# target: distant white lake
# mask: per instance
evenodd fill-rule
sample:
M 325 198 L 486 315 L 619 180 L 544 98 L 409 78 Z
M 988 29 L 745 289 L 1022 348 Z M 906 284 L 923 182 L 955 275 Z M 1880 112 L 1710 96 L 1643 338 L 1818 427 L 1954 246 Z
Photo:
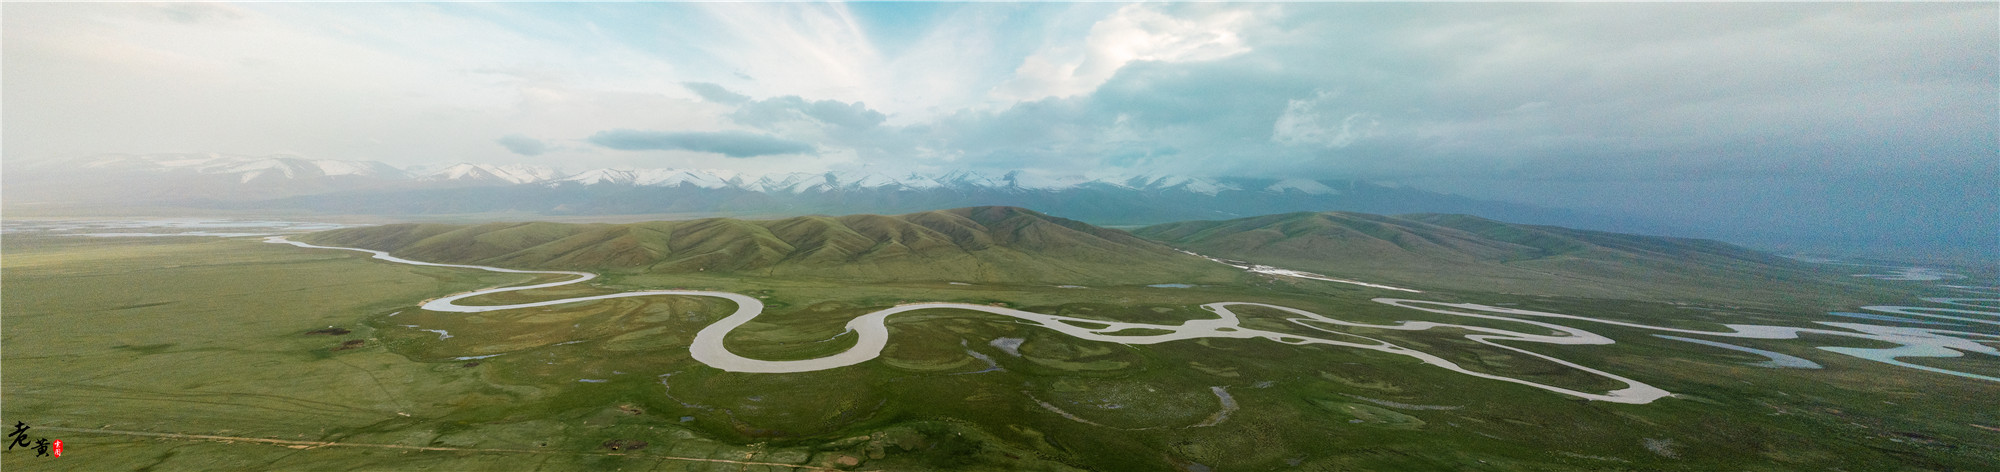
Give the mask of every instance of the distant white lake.
M 201 218 L 163 218 L 157 219 L 53 220 L 9 220 L 0 225 L 0 232 L 12 234 L 36 234 L 62 236 L 113 238 L 130 237 L 241 237 L 264 236 L 320 231 L 358 226 L 347 224 L 319 222 Z

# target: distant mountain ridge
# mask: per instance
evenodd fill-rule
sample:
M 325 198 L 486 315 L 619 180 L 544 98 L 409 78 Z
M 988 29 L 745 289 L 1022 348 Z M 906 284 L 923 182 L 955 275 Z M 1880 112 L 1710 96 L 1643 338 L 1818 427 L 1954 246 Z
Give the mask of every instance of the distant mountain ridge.
M 383 250 L 405 258 L 435 262 L 480 264 L 514 268 L 567 269 L 618 272 L 668 272 L 830 278 L 846 281 L 958 281 L 976 283 L 1119 284 L 1228 281 L 1239 275 L 1232 269 L 1122 232 L 1013 207 L 974 207 L 896 215 L 812 216 L 760 221 L 720 218 L 623 224 L 501 223 L 474 225 L 400 224 L 335 230 L 299 236 L 298 240 L 312 243 Z
M 506 165 L 459 163 L 417 178 L 418 181 L 451 181 L 487 184 L 522 184 L 548 181 L 563 177 L 561 172 L 553 168 L 544 166 Z
M 1774 301 L 1865 292 L 1874 289 L 1809 264 L 1712 240 L 1648 236 L 1507 223 L 1467 215 L 1417 214 L 1390 216 L 1341 212 L 1313 212 L 1270 215 L 1229 220 L 1177 222 L 1139 228 L 1132 234 L 1206 255 L 1414 288 L 1609 298 L 1641 298 L 1680 301 L 1705 299 Z
M 978 189 L 1015 192 L 1054 191 L 1083 188 L 1165 191 L 1176 191 L 1213 196 L 1225 191 L 1245 190 L 1244 186 L 1227 179 L 1222 179 L 1156 174 L 1091 178 L 1079 176 L 1050 177 L 1018 171 L 992 176 L 974 171 L 956 171 L 934 175 L 911 173 L 894 176 L 882 173 L 833 171 L 804 173 L 794 172 L 753 175 L 714 169 L 652 169 L 600 168 L 549 181 L 543 185 L 554 187 L 572 185 L 591 186 L 600 185 L 652 187 L 674 187 L 689 186 L 710 189 L 730 188 L 763 193 L 817 193 L 864 190 L 881 191 L 918 191 L 944 188 L 965 190 Z M 1316 195 L 1335 194 L 1340 192 L 1319 182 L 1305 179 L 1290 179 L 1248 189 L 1280 193 L 1290 191 Z
M 1592 216 L 1564 210 L 1471 199 L 1465 197 L 1356 181 L 1323 181 L 1297 179 L 1143 177 L 1128 179 L 1132 185 L 1090 180 L 1057 188 L 1016 186 L 995 178 L 990 185 L 975 173 L 963 172 L 944 177 L 892 181 L 877 174 L 852 176 L 835 173 L 781 174 L 749 179 L 723 180 L 685 172 L 588 172 L 565 179 L 523 185 L 375 189 L 289 197 L 264 201 L 211 203 L 232 209 L 298 209 L 337 214 L 464 214 L 498 212 L 571 215 L 695 213 L 782 216 L 808 214 L 891 214 L 973 206 L 1017 206 L 1104 225 L 1139 225 L 1173 221 L 1226 218 L 1286 212 L 1338 210 L 1377 213 L 1450 212 L 1536 222 L 1588 222 Z M 1605 226 L 1621 227 L 1629 223 L 1605 218 Z
M 11 164 L 5 176 L 6 198 L 19 201 L 122 203 L 182 202 L 208 200 L 242 201 L 385 188 L 416 178 L 408 172 L 379 162 L 304 158 L 290 155 L 250 156 L 209 153 L 103 155 L 82 159 Z
M 149 171 L 163 173 L 184 173 L 232 176 L 240 183 L 276 180 L 297 180 L 317 178 L 354 177 L 393 179 L 410 178 L 410 174 L 401 169 L 379 162 L 314 159 L 285 155 L 253 157 L 208 153 L 196 154 L 107 155 L 85 161 L 79 166 L 86 169 L 98 169 L 122 171 Z
M 1611 299 L 1787 305 L 1879 297 L 1880 287 L 1788 259 L 1715 241 L 1635 235 L 1507 223 L 1464 215 L 1420 214 L 1393 216 L 1338 212 L 1305 212 L 1216 221 L 1190 221 L 1145 227 L 1129 233 L 1014 207 L 986 206 L 890 215 L 807 216 L 770 220 L 718 218 L 621 224 L 493 223 L 472 225 L 398 224 L 333 230 L 294 237 L 309 243 L 373 249 L 416 260 L 518 268 L 582 270 L 606 273 L 696 273 L 837 280 L 847 283 L 896 282 L 961 282 L 985 284 L 1124 285 L 1167 283 L 1239 283 L 1251 275 L 1201 256 L 1236 260 L 1448 295 L 1452 291 Z
M 7 201 L 126 205 L 136 204 L 253 211 L 272 210 L 381 215 L 496 213 L 587 215 L 693 213 L 725 215 L 890 214 L 975 206 L 1019 206 L 1099 224 L 1134 225 L 1291 212 L 1336 210 L 1375 213 L 1439 212 L 1476 214 L 1509 220 L 1632 229 L 1630 222 L 1602 219 L 1570 211 L 1491 201 L 1352 180 L 1209 177 L 1158 174 L 1113 176 L 1060 175 L 1021 171 L 992 174 L 966 170 L 939 173 L 789 172 L 756 175 L 720 170 L 688 169 L 604 168 L 568 173 L 544 166 L 462 163 L 424 172 L 401 170 L 376 162 L 301 159 L 295 156 L 239 156 L 216 154 L 161 154 L 139 156 L 117 155 L 23 166 L 28 172 L 6 172 Z
M 457 181 L 502 185 L 538 183 L 549 186 L 582 185 L 725 188 L 774 193 L 797 193 L 863 189 L 914 190 L 941 188 L 981 188 L 1026 191 L 1093 187 L 1150 190 L 1175 190 L 1208 195 L 1245 188 L 1226 179 L 1157 174 L 1087 178 L 1079 176 L 1050 176 L 1018 171 L 992 176 L 973 171 L 955 171 L 933 175 L 906 173 L 898 176 L 869 172 L 783 172 L 758 175 L 715 169 L 665 168 L 597 168 L 569 174 L 551 167 L 514 164 L 457 163 L 428 173 L 402 169 L 380 162 L 304 158 L 290 155 L 250 156 L 210 153 L 171 153 L 140 155 L 111 154 L 76 160 L 47 163 L 37 167 L 76 172 L 170 175 L 214 175 L 234 177 L 241 183 L 278 180 L 307 181 L 332 177 L 363 177 L 391 181 L 430 182 Z M 1303 179 L 1291 179 L 1255 189 L 1276 192 L 1297 191 L 1309 194 L 1339 193 L 1322 183 Z

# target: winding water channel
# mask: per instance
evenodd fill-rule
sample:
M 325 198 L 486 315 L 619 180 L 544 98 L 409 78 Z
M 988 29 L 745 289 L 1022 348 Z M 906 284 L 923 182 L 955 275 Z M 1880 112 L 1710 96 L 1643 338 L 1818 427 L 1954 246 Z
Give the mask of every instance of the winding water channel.
M 1082 339 L 1125 344 L 1153 344 L 1200 338 L 1253 338 L 1294 345 L 1330 345 L 1402 355 L 1470 376 L 1513 383 L 1592 400 L 1644 405 L 1672 393 L 1625 377 L 1495 341 L 1516 341 L 1562 345 L 1610 345 L 1616 341 L 1586 330 L 1520 317 L 1564 319 L 1691 335 L 1757 339 L 1794 339 L 1807 334 L 1861 339 L 1898 344 L 1895 348 L 1818 347 L 1825 351 L 1910 368 L 2000 383 L 2000 378 L 1902 362 L 1899 357 L 1959 357 L 1968 352 L 2000 357 L 2000 349 L 1972 338 L 2000 339 L 2000 335 L 1927 328 L 1912 328 L 1836 322 L 1817 322 L 1836 329 L 1727 324 L 1728 332 L 1672 328 L 1562 314 L 1465 303 L 1461 304 L 1379 297 L 1372 301 L 1398 307 L 1440 314 L 1526 324 L 1555 333 L 1533 334 L 1495 328 L 1413 320 L 1383 325 L 1344 321 L 1296 308 L 1249 302 L 1220 302 L 1201 305 L 1218 317 L 1169 325 L 1120 322 L 1044 314 L 993 306 L 938 302 L 901 305 L 862 315 L 845 324 L 860 337 L 855 346 L 841 353 L 814 359 L 779 361 L 752 359 L 737 355 L 723 346 L 726 334 L 760 316 L 765 306 L 754 297 L 728 292 L 680 290 L 646 290 L 506 305 L 458 305 L 459 300 L 490 294 L 563 286 L 592 280 L 598 275 L 586 272 L 521 270 L 472 265 L 432 263 L 398 258 L 381 251 L 308 244 L 273 235 L 264 241 L 307 248 L 365 252 L 380 260 L 413 265 L 473 269 L 505 273 L 570 275 L 576 278 L 554 282 L 477 290 L 425 301 L 419 308 L 429 311 L 471 313 L 539 307 L 607 299 L 649 296 L 689 296 L 722 298 L 737 304 L 734 313 L 699 330 L 690 348 L 693 359 L 724 371 L 752 373 L 786 373 L 815 371 L 855 365 L 878 357 L 888 341 L 887 318 L 901 313 L 932 309 L 968 310 L 1006 316 Z M 1448 328 L 1471 332 L 1463 337 L 1479 343 L 1560 364 L 1625 384 L 1625 388 L 1599 393 L 1585 392 L 1467 369 L 1445 358 L 1366 336 L 1336 331 L 1331 327 L 1355 327 L 1408 331 Z M 1995 321 L 1956 315 L 2000 316 L 2000 310 L 1977 304 L 2000 299 L 1943 299 L 1961 309 L 1872 306 L 1863 309 L 1899 314 L 1989 324 Z M 1231 306 L 1271 309 L 1297 316 L 1286 321 L 1324 333 L 1321 338 L 1242 327 Z M 1160 330 L 1166 334 L 1116 335 L 1124 330 Z

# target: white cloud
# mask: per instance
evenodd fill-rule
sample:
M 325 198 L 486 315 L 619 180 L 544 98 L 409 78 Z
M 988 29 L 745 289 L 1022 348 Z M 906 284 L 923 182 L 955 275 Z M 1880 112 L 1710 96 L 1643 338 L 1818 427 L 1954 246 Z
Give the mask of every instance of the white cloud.
M 186 5 L 98 4 L 9 5 L 5 33 L 7 90 L 9 103 L 6 131 L 9 157 L 110 152 L 226 152 L 248 154 L 291 153 L 322 158 L 379 160 L 399 164 L 517 159 L 491 143 L 510 132 L 527 132 L 545 138 L 577 138 L 614 127 L 704 130 L 722 121 L 717 107 L 678 98 L 679 88 L 657 78 L 676 75 L 671 64 L 582 30 L 543 35 L 544 22 L 501 24 L 481 16 L 480 5 L 227 5 L 189 10 Z M 552 163 L 598 157 L 553 147 L 541 157 Z
M 1373 114 L 1365 112 L 1351 112 L 1345 113 L 1338 111 L 1335 93 L 1320 91 L 1313 98 L 1289 100 L 1285 109 L 1274 125 L 1271 141 L 1291 145 L 1315 145 L 1330 148 L 1341 148 L 1351 145 L 1357 140 L 1376 135 L 1380 124 Z
M 1010 80 L 992 91 L 997 98 L 1027 101 L 1050 97 L 1070 97 L 1094 91 L 1127 64 L 1136 61 L 1185 62 L 1215 60 L 1251 51 L 1238 32 L 1249 24 L 1253 15 L 1248 10 L 1228 10 L 1210 11 L 1184 18 L 1174 16 L 1145 4 L 1134 4 L 1121 8 L 1111 16 L 1094 24 L 1080 47 L 1064 43 L 1050 46 L 1027 57 Z
M 725 33 L 699 44 L 671 46 L 703 48 L 710 55 L 726 62 L 732 71 L 748 74 L 754 81 L 725 76 L 718 70 L 706 71 L 719 77 L 689 79 L 715 82 L 757 96 L 798 95 L 847 101 L 882 101 L 884 92 L 874 85 L 885 78 L 882 56 L 871 43 L 846 7 L 839 4 L 760 4 L 714 3 L 701 6 Z
M 712 82 L 764 102 L 784 97 L 878 111 L 856 126 L 824 126 L 826 116 L 765 122 L 759 131 L 879 165 L 1024 167 L 1172 166 L 1195 172 L 1374 176 L 1519 170 L 1628 178 L 1699 163 L 1730 172 L 1876 169 L 1886 166 L 1960 166 L 1991 154 L 1994 63 L 1991 6 L 1731 6 L 1744 12 L 1721 21 L 1706 6 L 1429 6 L 1140 4 L 962 5 L 917 19 L 841 4 L 574 5 L 570 4 L 12 4 L 4 27 L 7 157 L 114 152 L 296 153 L 320 158 L 380 160 L 395 163 L 519 160 L 494 142 L 513 132 L 545 140 L 550 149 L 533 160 L 570 167 L 629 165 L 769 165 L 673 151 L 611 153 L 577 141 L 610 128 L 699 133 L 744 130 L 736 105 L 698 101 L 681 83 Z

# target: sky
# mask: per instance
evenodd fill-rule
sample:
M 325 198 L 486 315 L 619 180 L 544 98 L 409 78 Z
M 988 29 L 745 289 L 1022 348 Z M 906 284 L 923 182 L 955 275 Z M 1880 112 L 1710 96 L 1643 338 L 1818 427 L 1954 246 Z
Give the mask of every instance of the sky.
M 1988 2 L 1929 4 L 962 3 L 468 3 L 6 4 L 0 7 L 4 76 L 4 160 L 15 161 L 109 153 L 209 152 L 378 161 L 404 166 L 473 162 L 547 165 L 577 171 L 600 167 L 695 167 L 752 173 L 833 170 L 895 172 L 1012 171 L 1094 176 L 1147 173 L 1366 180 L 1499 200 L 1640 216 L 1691 235 L 1884 246 L 1925 245 L 2000 252 L 2000 8 Z

